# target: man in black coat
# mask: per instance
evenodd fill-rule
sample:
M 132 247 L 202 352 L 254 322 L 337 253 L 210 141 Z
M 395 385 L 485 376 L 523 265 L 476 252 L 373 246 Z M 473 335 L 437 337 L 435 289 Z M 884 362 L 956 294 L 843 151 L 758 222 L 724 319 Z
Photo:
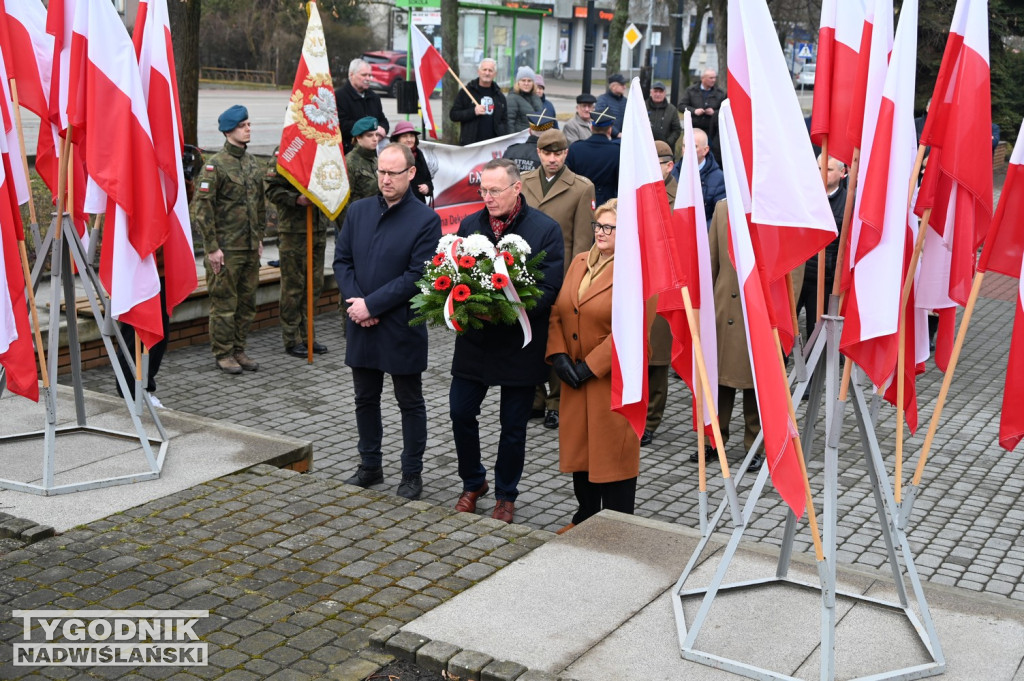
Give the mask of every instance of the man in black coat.
M 478 414 L 490 386 L 500 386 L 500 417 L 501 429 L 494 472 L 496 505 L 491 517 L 508 522 L 513 522 L 516 498 L 525 460 L 526 432 L 536 386 L 547 379 L 549 371 L 545 358 L 549 313 L 563 279 L 563 237 L 558 223 L 541 212 L 528 206 L 521 194 L 522 184 L 515 164 L 505 159 L 494 159 L 483 166 L 479 187 L 486 208 L 463 219 L 458 232 L 459 237 L 480 233 L 496 244 L 502 236 L 517 235 L 529 244 L 532 256 L 542 251 L 546 254 L 539 267 L 543 277 L 537 284 L 544 293 L 536 305 L 528 314 L 533 339 L 523 348 L 524 335 L 520 327 L 495 323 L 478 330 L 469 330 L 456 339 L 452 365 L 452 382 L 449 396 L 453 435 L 463 489 L 455 508 L 462 512 L 475 512 L 477 498 L 488 492 L 486 469 L 482 466 Z
M 620 160 L 620 141 L 613 138 L 613 125 L 615 118 L 606 110 L 596 110 L 592 116 L 592 135 L 588 138 L 574 143 L 570 145 L 565 165 L 575 173 L 592 181 L 595 187 L 595 203 L 598 207 L 608 200 L 617 197 Z
M 352 203 L 336 241 L 334 272 L 343 299 L 349 304 L 346 323 L 346 365 L 352 368 L 360 466 L 348 483 L 365 488 L 383 482 L 381 400 L 384 373 L 390 373 L 402 417 L 403 449 L 401 457 L 402 479 L 397 491 L 402 498 L 419 499 L 422 489 L 422 460 L 427 438 L 426 413 L 420 374 L 427 368 L 427 329 L 423 326 L 409 327 L 409 320 L 414 316 L 409 302 L 417 292 L 416 282 L 421 278 L 425 262 L 431 258 L 441 237 L 440 217 L 415 197 L 409 186 L 414 179 L 415 167 L 411 151 L 404 145 L 391 143 L 379 155 L 377 173 L 380 194 Z
M 809 339 L 817 320 L 818 255 L 814 254 L 807 262 L 804 269 L 803 283 L 797 303 L 797 316 L 803 310 L 805 314 L 805 339 Z M 846 183 L 843 181 L 847 174 L 846 164 L 829 156 L 826 186 L 826 190 L 838 233 L 841 229 L 847 196 Z M 828 301 L 833 285 L 838 256 L 839 238 L 838 236 L 825 248 L 825 307 L 827 313 Z M 819 168 L 825 159 L 819 155 Z
M 503 136 L 509 133 L 507 118 L 507 101 L 499 86 L 494 81 L 497 70 L 496 61 L 485 57 L 478 67 L 478 78 L 471 81 L 457 94 L 449 115 L 451 121 L 460 123 L 460 145 L 466 145 Z M 476 99 L 475 104 L 466 90 Z
M 721 157 L 718 135 L 718 119 L 720 106 L 726 98 L 726 93 L 716 86 L 717 80 L 717 74 L 714 69 L 706 69 L 702 74 L 700 81 L 685 90 L 679 104 L 679 111 L 689 110 L 693 116 L 692 120 L 694 128 L 702 129 L 707 133 L 710 146 L 716 159 Z
M 353 139 L 352 128 L 357 121 L 367 116 L 375 118 L 380 124 L 377 131 L 379 139 L 386 137 L 389 129 L 389 123 L 383 111 L 380 97 L 370 89 L 372 68 L 364 60 L 356 58 L 350 62 L 348 73 L 348 82 L 335 90 L 335 94 L 344 149 L 347 151 L 351 148 Z

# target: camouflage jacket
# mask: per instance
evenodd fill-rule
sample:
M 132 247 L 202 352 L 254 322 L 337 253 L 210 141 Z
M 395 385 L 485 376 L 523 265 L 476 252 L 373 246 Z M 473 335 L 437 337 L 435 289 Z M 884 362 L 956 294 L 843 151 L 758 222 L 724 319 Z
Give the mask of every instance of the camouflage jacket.
M 259 162 L 242 148 L 226 142 L 223 149 L 207 160 L 196 182 L 196 192 L 191 208 L 191 219 L 202 238 L 205 252 L 209 254 L 218 250 L 233 251 L 256 251 L 262 241 L 266 227 L 266 214 L 262 183 L 265 173 Z
M 350 189 L 349 203 L 375 195 L 379 189 L 376 176 L 377 164 L 376 150 L 372 151 L 357 147 L 345 155 L 345 161 L 347 166 Z
M 276 170 L 276 153 L 267 170 L 264 182 L 264 191 L 266 199 L 270 201 L 276 209 L 278 218 L 277 227 L 279 233 L 306 233 L 306 207 L 295 203 L 301 192 Z M 314 230 L 326 231 L 327 226 L 327 216 L 314 204 Z

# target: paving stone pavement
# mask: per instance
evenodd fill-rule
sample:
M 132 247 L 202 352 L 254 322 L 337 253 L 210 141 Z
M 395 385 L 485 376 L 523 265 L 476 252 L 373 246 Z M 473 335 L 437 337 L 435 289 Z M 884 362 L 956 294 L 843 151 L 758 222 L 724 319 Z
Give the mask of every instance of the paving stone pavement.
M 1024 466 L 1020 452 L 1006 453 L 996 442 L 1013 307 L 1008 280 L 990 274 L 971 323 L 970 331 L 925 473 L 908 532 L 924 580 L 1024 601 L 1024 501 Z M 317 318 L 318 339 L 330 347 L 330 353 L 316 357 L 314 366 L 286 355 L 276 327 L 253 332 L 248 353 L 262 364 L 259 372 L 230 377 L 218 371 L 207 346 L 187 348 L 169 354 L 158 377 L 158 395 L 167 407 L 313 441 L 316 478 L 344 481 L 358 465 L 351 375 L 344 365 L 344 342 L 339 314 L 324 314 Z M 683 382 L 672 377 L 664 422 L 652 445 L 642 450 L 636 514 L 697 527 L 697 473 L 687 458 L 697 442 L 688 425 L 689 394 Z M 847 408 L 839 471 L 839 561 L 878 567 L 886 560 L 852 410 Z M 444 508 L 452 507 L 461 489 L 450 432 L 447 403 L 453 337 L 443 330 L 431 329 L 429 368 L 423 382 L 428 414 L 428 436 L 423 499 Z M 555 530 L 567 523 L 575 507 L 570 476 L 557 472 L 557 431 L 546 430 L 537 419 L 529 427 L 527 460 L 515 519 L 537 529 Z M 904 480 L 909 482 L 943 376 L 929 360 L 927 372 L 918 379 L 922 427 L 906 442 Z M 393 493 L 400 479 L 400 415 L 392 396 L 385 391 L 383 420 L 385 432 L 385 489 Z M 780 544 L 784 514 L 782 502 L 770 486 L 745 537 L 750 540 Z M 499 433 L 495 390 L 494 401 L 485 402 L 480 422 L 486 462 L 492 462 Z M 891 474 L 893 467 L 895 409 L 883 405 L 877 431 Z M 109 392 L 114 384 L 109 368 L 86 372 L 86 387 Z M 821 454 L 809 455 L 812 490 L 822 489 Z M 709 467 L 709 492 L 713 506 L 722 497 L 721 477 L 713 477 L 717 467 Z M 811 538 L 801 522 L 796 549 L 811 552 Z M 493 497 L 483 498 L 480 512 L 488 516 L 493 507 Z M 739 463 L 739 452 L 730 452 L 730 460 Z
M 0 556 L 0 654 L 0 679 L 54 678 L 197 679 L 287 679 L 291 681 L 322 677 L 354 681 L 394 659 L 367 646 L 371 635 L 386 626 L 400 626 L 526 554 L 554 535 L 549 532 L 440 508 L 424 501 L 410 502 L 392 495 L 262 465 L 214 480 Z M 93 609 L 210 610 L 194 630 L 209 646 L 207 667 L 147 667 L 37 668 L 12 666 L 10 642 L 22 639 L 21 622 L 12 620 L 12 609 Z M 43 640 L 37 626 L 33 640 Z

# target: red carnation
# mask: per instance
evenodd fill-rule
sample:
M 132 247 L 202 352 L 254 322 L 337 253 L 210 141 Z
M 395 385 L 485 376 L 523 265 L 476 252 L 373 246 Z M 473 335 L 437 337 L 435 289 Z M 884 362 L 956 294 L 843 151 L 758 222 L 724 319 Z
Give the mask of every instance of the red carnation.
M 476 259 L 469 255 L 464 255 L 459 258 L 459 266 L 463 268 L 468 269 L 474 267 L 476 263 Z
M 512 266 L 514 263 L 514 256 L 510 252 L 506 251 L 502 251 L 501 254 L 507 266 Z
M 446 276 L 440 276 L 435 280 L 433 285 L 435 290 L 442 291 L 446 290 L 450 288 L 452 283 L 450 277 Z
M 440 266 L 444 263 L 445 255 L 442 253 L 438 253 L 433 258 L 432 262 L 434 266 Z
M 470 288 L 464 284 L 459 284 L 452 290 L 452 297 L 455 302 L 464 302 L 471 294 Z
M 507 276 L 497 273 L 491 274 L 491 281 L 495 289 L 499 290 L 504 288 L 509 284 L 509 280 Z

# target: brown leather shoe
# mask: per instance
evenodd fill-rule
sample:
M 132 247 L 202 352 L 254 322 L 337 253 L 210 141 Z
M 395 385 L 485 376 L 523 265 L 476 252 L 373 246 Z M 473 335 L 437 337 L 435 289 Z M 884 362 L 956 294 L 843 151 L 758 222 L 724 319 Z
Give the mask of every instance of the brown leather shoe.
M 460 496 L 455 506 L 455 511 L 462 512 L 472 513 L 476 511 L 476 504 L 479 497 L 486 495 L 489 489 L 489 485 L 485 482 L 480 488 L 475 491 L 464 491 Z
M 233 356 L 227 356 L 222 358 L 218 358 L 216 361 L 218 368 L 222 371 L 229 374 L 242 374 L 242 368 Z
M 514 502 L 506 500 L 498 500 L 492 514 L 492 518 L 508 523 L 512 523 L 514 516 L 515 506 Z
M 255 361 L 248 357 L 244 351 L 239 351 L 234 354 L 234 358 L 239 366 L 246 371 L 254 371 L 258 370 L 259 366 L 258 362 Z

